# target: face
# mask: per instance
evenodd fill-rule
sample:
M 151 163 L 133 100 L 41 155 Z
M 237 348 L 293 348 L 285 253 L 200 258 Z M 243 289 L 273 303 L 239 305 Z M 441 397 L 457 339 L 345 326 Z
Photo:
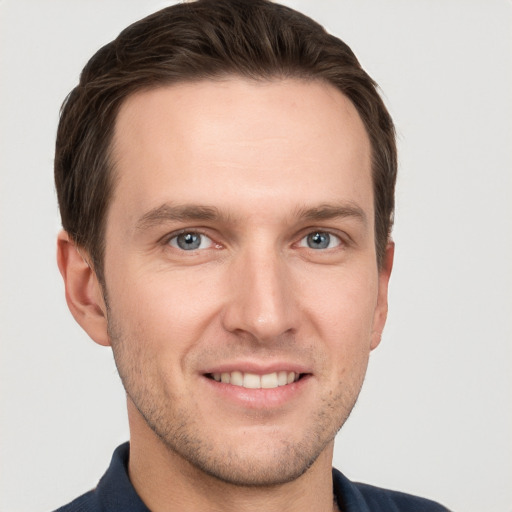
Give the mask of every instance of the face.
M 139 93 L 127 99 L 118 116 L 114 144 L 117 181 L 106 224 L 105 277 L 108 302 L 109 339 L 129 400 L 131 426 L 138 424 L 138 432 L 161 439 L 170 452 L 210 475 L 240 485 L 266 485 L 286 482 L 300 476 L 319 456 L 332 450 L 333 438 L 350 413 L 360 389 L 371 349 L 377 345 L 385 321 L 388 269 L 377 270 L 374 237 L 374 218 L 369 141 L 355 107 L 339 92 L 325 83 L 293 81 L 250 82 L 237 78 L 181 84 Z

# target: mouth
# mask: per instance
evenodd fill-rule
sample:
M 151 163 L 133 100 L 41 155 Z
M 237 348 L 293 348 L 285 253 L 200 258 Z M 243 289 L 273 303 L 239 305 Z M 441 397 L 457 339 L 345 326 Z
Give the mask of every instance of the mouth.
M 298 373 L 291 371 L 283 371 L 285 370 L 264 374 L 259 374 L 239 371 L 225 372 L 219 372 L 209 373 L 205 375 L 208 378 L 220 383 L 228 384 L 241 387 L 248 389 L 271 389 L 292 384 L 302 379 L 308 375 L 304 373 Z

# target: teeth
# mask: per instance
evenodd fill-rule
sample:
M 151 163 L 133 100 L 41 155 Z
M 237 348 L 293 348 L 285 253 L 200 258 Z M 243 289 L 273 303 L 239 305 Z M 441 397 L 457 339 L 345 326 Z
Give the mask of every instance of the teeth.
M 256 389 L 261 388 L 261 379 L 259 375 L 249 373 L 245 373 L 244 375 L 243 382 L 243 387 L 251 389 Z
M 277 376 L 278 384 L 278 386 L 282 386 L 287 384 L 288 382 L 288 372 L 284 371 L 280 371 Z
M 230 373 L 230 383 L 236 386 L 243 386 L 243 382 L 244 378 L 243 377 L 243 373 L 238 371 L 235 371 Z
M 231 372 L 216 373 L 210 374 L 215 381 L 225 383 L 250 389 L 269 389 L 290 384 L 297 381 L 300 376 L 300 374 L 293 372 L 282 371 L 261 375 L 250 373 L 245 373 L 238 371 Z
M 269 389 L 278 387 L 278 380 L 277 373 L 270 373 L 272 374 L 268 374 L 261 376 L 261 388 Z

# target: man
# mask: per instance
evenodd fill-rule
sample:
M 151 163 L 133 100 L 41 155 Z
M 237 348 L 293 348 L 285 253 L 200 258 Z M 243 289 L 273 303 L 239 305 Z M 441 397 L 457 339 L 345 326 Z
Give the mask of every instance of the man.
M 63 108 L 56 144 L 55 175 L 63 226 L 58 242 L 58 262 L 72 315 L 96 343 L 111 346 L 127 396 L 131 442 L 116 449 L 111 466 L 96 489 L 59 510 L 187 511 L 204 510 L 349 511 L 446 510 L 435 502 L 351 482 L 331 467 L 334 437 L 349 415 L 360 391 L 370 352 L 379 344 L 387 313 L 387 288 L 395 250 L 390 237 L 396 173 L 396 153 L 393 124 L 369 76 L 363 71 L 349 48 L 308 18 L 288 8 L 262 0 L 201 0 L 169 7 L 129 27 L 90 60 Z

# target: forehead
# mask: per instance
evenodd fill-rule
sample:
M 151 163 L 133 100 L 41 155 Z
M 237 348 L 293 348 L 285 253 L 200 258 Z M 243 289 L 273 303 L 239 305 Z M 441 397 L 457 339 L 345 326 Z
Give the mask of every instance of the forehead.
M 319 81 L 281 80 L 255 82 L 239 78 L 231 78 L 223 80 L 183 83 L 140 92 L 128 97 L 121 108 L 116 122 L 113 155 L 117 178 L 112 207 L 121 202 L 125 210 L 124 215 L 140 215 L 143 211 L 165 203 L 174 202 L 212 205 L 233 209 L 274 200 L 293 208 L 338 201 L 357 202 L 364 210 L 372 210 L 370 143 L 363 124 L 353 104 L 333 86 Z

